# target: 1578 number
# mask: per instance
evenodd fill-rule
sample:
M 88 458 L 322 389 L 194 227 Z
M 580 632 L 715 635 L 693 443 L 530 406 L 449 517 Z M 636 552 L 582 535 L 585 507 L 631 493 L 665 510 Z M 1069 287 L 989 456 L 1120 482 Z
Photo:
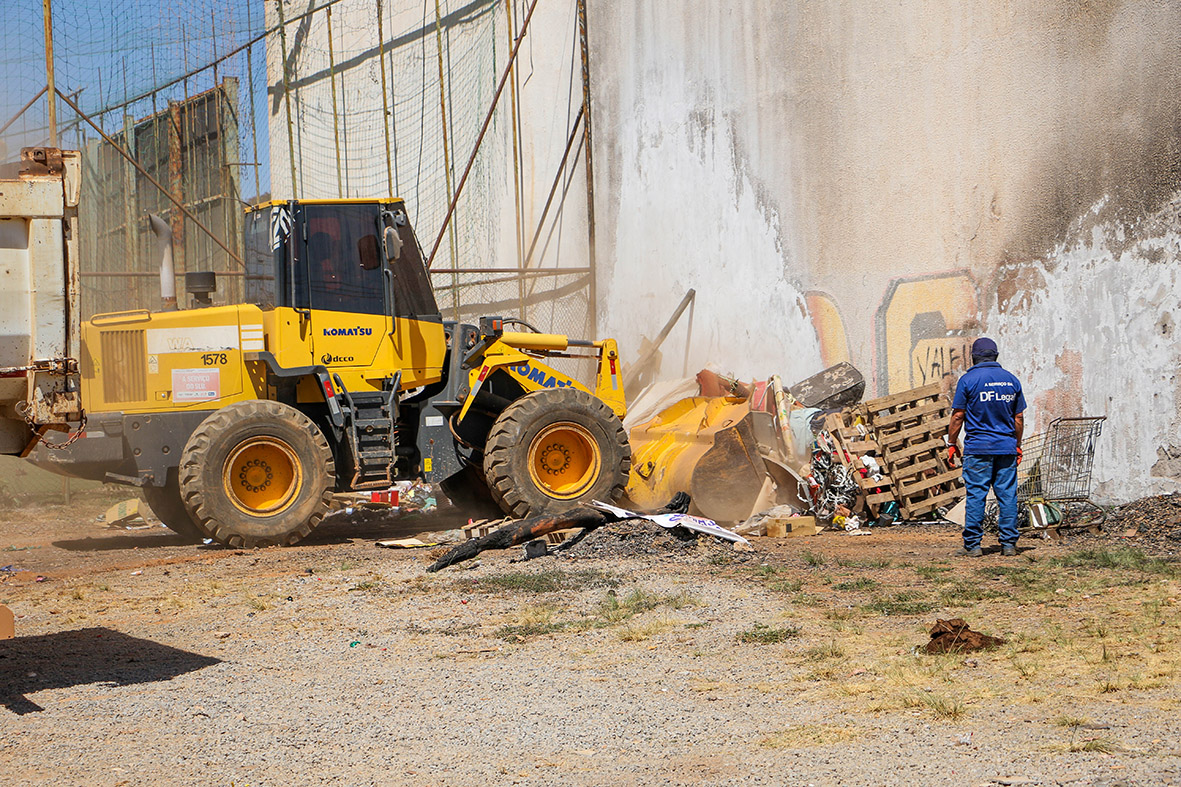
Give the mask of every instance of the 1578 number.
M 227 363 L 227 353 L 206 353 L 201 356 L 204 365 L 208 366 L 219 365 L 223 365 Z

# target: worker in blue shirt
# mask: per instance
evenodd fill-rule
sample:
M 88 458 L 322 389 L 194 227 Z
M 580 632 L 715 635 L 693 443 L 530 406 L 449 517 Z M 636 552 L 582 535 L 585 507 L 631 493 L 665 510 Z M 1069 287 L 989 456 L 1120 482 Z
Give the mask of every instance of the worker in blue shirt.
M 996 343 L 987 337 L 975 339 L 971 350 L 972 366 L 958 381 L 953 401 L 948 437 L 948 460 L 954 464 L 960 430 L 966 426 L 963 453 L 962 474 L 967 494 L 963 546 L 956 555 L 977 557 L 982 555 L 981 544 L 986 496 L 990 487 L 994 490 L 999 506 L 999 538 L 1004 556 L 1016 555 L 1017 530 L 1017 467 L 1021 462 L 1025 403 L 1021 385 L 1017 378 L 997 363 L 998 351 Z

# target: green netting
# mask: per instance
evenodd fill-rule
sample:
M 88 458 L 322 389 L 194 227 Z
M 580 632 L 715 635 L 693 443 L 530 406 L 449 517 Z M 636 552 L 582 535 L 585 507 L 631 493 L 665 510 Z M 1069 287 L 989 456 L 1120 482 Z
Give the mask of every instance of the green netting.
M 84 198 L 80 209 L 84 313 L 158 306 L 157 257 L 146 214 L 155 212 L 171 225 L 178 270 L 218 270 L 219 302 L 241 298 L 241 267 L 211 236 L 239 250 L 242 204 L 268 198 L 363 198 L 395 195 L 405 198 L 425 252 L 431 250 L 528 6 L 525 0 L 216 0 L 194 0 L 181 4 L 159 0 L 52 0 L 56 84 L 147 172 L 140 172 L 61 101 L 56 108 L 61 146 L 84 151 Z M 589 330 L 588 274 L 480 274 L 479 269 L 519 267 L 581 101 L 573 0 L 549 0 L 550 39 L 529 43 L 516 77 L 502 98 L 436 258 L 434 281 L 447 318 L 467 318 L 488 312 L 525 317 L 542 329 L 585 335 Z M 15 115 L 46 83 L 42 6 L 38 0 L 9 0 L 7 48 L 0 55 L 0 123 Z M 585 266 L 585 197 L 566 174 L 531 265 L 545 268 Z M 23 146 L 48 144 L 47 103 L 43 95 L 0 135 L 0 161 L 14 161 Z M 552 91 L 534 117 L 553 128 L 548 138 L 522 122 L 520 103 L 538 89 Z M 532 86 L 534 45 L 559 76 L 542 88 Z M 177 209 L 151 178 L 185 206 L 189 216 Z

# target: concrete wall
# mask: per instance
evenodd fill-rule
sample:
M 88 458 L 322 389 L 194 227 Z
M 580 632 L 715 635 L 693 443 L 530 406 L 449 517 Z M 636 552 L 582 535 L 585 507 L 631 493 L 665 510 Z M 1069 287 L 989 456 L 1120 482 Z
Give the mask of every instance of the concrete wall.
M 1059 415 L 1108 415 L 1095 470 L 1101 496 L 1119 498 L 1176 488 L 1181 464 L 1174 330 L 1181 251 L 1181 2 L 1002 0 L 868 4 L 844 0 L 788 4 L 766 0 L 728 3 L 602 0 L 591 4 L 600 275 L 599 325 L 634 352 L 642 335 L 653 336 L 688 286 L 699 292 L 691 320 L 680 325 L 665 350 L 667 376 L 711 362 L 743 376 L 798 378 L 847 357 L 862 369 L 878 394 L 939 380 L 951 382 L 972 339 L 984 331 L 998 338 L 1003 362 L 1025 379 L 1035 430 Z

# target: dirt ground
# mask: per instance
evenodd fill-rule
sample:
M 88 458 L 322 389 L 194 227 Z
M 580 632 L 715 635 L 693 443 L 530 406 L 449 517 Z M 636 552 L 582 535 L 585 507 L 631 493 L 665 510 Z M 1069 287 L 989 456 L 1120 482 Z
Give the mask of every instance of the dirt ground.
M 443 513 L 359 525 L 338 517 L 299 547 L 248 552 L 185 543 L 162 528 L 114 532 L 94 520 L 113 500 L 94 493 L 73 503 L 0 511 L 0 599 L 17 613 L 18 638 L 0 643 L 0 775 L 29 784 L 143 785 L 812 784 L 818 785 L 1181 784 L 1181 615 L 1181 565 L 1149 557 L 1114 538 L 1061 543 L 1023 540 L 1018 558 L 952 559 L 958 536 L 949 525 L 907 526 L 855 538 L 834 532 L 803 539 L 758 539 L 747 553 L 708 540 L 647 554 L 642 532 L 604 533 L 568 555 L 515 563 L 519 550 L 484 555 L 476 565 L 427 575 L 428 552 L 378 549 L 376 538 L 453 527 L 457 517 Z M 956 617 L 1007 644 L 972 654 L 928 655 L 921 650 L 936 619 Z

